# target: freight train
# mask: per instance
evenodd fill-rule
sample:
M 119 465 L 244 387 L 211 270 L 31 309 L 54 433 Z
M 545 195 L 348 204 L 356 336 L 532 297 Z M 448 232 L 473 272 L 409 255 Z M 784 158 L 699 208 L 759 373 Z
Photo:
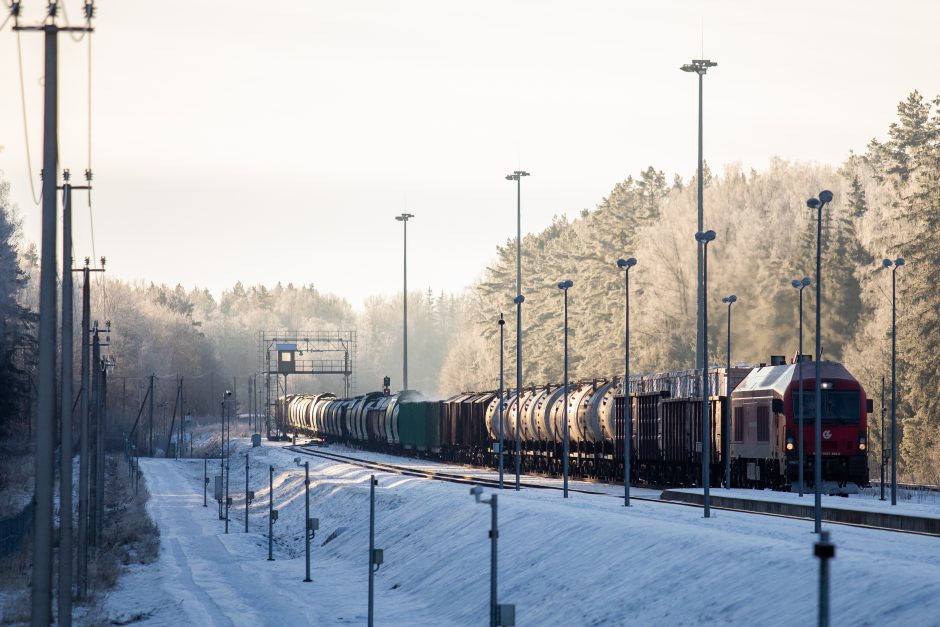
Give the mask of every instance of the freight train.
M 624 464 L 624 408 L 630 407 L 631 451 L 631 482 L 675 486 L 700 486 L 702 478 L 702 377 L 700 369 L 631 376 L 626 396 L 622 378 L 601 378 L 570 383 L 566 389 L 558 385 L 533 386 L 503 392 L 466 392 L 444 400 L 429 400 L 411 389 L 395 394 L 376 392 L 350 398 L 336 398 L 333 394 L 291 395 L 278 399 L 274 420 L 278 432 L 310 435 L 363 448 L 476 465 L 496 466 L 500 447 L 508 468 L 514 466 L 519 424 L 518 453 L 523 471 L 558 475 L 562 472 L 565 403 L 568 407 L 569 469 L 571 476 L 604 480 L 622 480 Z M 725 481 L 725 456 L 730 456 L 731 486 L 782 489 L 794 487 L 799 474 L 799 394 L 803 394 L 804 475 L 807 486 L 814 482 L 815 370 L 819 366 L 821 381 L 823 490 L 835 493 L 868 484 L 867 445 L 867 417 L 873 408 L 860 384 L 841 363 L 823 361 L 817 364 L 803 356 L 802 381 L 797 357 L 790 363 L 775 355 L 770 365 L 709 369 L 708 427 L 710 476 L 716 487 Z M 498 426 L 502 415 L 502 441 Z

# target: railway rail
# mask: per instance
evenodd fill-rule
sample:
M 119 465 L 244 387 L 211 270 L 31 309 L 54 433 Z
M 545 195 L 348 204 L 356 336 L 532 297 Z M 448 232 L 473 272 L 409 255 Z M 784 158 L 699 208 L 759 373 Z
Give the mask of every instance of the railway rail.
M 328 460 L 357 466 L 386 473 L 474 486 L 479 485 L 487 487 L 498 488 L 499 482 L 494 478 L 427 469 L 423 470 L 410 466 L 375 461 L 328 451 L 318 448 L 314 449 L 307 445 L 287 445 L 287 450 Z M 722 506 L 717 506 L 713 504 L 710 509 L 798 520 L 813 520 L 812 516 L 803 516 L 752 510 Z M 905 529 L 829 520 L 825 523 L 860 528 L 937 537 L 937 534 Z M 702 505 L 681 501 L 664 500 L 657 497 L 631 495 L 631 500 L 702 509 Z M 622 498 L 622 495 L 602 491 L 568 486 L 569 492 L 605 497 Z M 562 487 L 554 485 L 526 482 L 520 482 L 520 488 L 562 491 Z M 504 485 L 513 485 L 512 481 L 505 481 Z M 603 484 L 613 486 L 617 484 Z

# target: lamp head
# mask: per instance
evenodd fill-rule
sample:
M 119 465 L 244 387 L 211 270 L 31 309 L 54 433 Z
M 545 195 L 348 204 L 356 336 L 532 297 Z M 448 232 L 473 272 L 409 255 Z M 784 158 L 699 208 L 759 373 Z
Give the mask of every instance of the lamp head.
M 722 298 L 722 302 L 729 305 L 737 301 L 737 298 L 735 294 L 731 294 L 731 295 Z
M 888 268 L 892 266 L 893 264 L 892 260 L 885 258 L 882 263 L 883 263 L 883 267 Z
M 819 193 L 818 197 L 821 203 L 825 204 L 830 203 L 833 199 L 833 193 L 828 190 L 824 190 Z
M 626 268 L 628 269 L 636 265 L 637 261 L 636 259 L 632 257 L 626 260 L 621 258 L 617 260 L 617 266 L 620 268 Z
M 572 287 L 573 285 L 573 281 L 571 280 L 564 280 L 559 283 L 558 286 L 559 289 L 566 290 Z
M 810 285 L 812 280 L 808 277 L 804 277 L 801 281 L 802 286 L 805 287 Z
M 817 209 L 819 208 L 821 204 L 819 200 L 815 197 L 808 199 L 806 202 L 807 207 L 813 209 Z
M 795 288 L 798 288 L 802 287 L 802 283 L 799 279 L 795 279 L 791 281 L 791 285 Z
M 905 265 L 905 261 L 902 257 L 898 257 L 894 262 L 896 267 L 899 267 Z
M 519 177 L 529 176 L 529 173 L 524 171 L 514 171 L 514 176 L 518 178 Z
M 511 174 L 507 175 L 505 177 L 506 180 L 515 180 L 518 178 Z
M 716 234 L 714 230 L 709 230 L 705 232 L 697 232 L 695 235 L 695 239 L 700 242 L 704 242 L 706 243 L 712 241 L 716 238 Z

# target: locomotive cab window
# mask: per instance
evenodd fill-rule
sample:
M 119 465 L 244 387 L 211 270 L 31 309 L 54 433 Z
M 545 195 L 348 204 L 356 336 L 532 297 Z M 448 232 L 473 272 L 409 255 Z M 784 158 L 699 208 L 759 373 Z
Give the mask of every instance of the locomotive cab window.
M 860 417 L 860 393 L 856 391 L 850 391 L 823 389 L 821 393 L 821 417 L 823 423 L 840 424 L 858 424 Z M 803 422 L 810 423 L 815 420 L 815 391 L 806 390 L 803 394 Z M 794 397 L 794 408 L 798 407 L 800 392 L 795 392 Z

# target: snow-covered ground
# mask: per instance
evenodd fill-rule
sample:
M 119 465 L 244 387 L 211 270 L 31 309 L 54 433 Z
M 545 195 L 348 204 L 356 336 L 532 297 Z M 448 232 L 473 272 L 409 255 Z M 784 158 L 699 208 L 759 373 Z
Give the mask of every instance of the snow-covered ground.
M 566 502 L 556 490 L 505 490 L 499 494 L 499 602 L 516 604 L 518 625 L 690 625 L 694 624 L 799 625 L 815 623 L 819 563 L 812 553 L 812 522 L 719 511 L 706 520 L 698 508 L 638 500 L 628 509 L 611 496 L 574 493 Z M 311 514 L 321 520 L 312 551 L 312 583 L 303 583 L 303 469 L 294 464 L 295 453 L 267 443 L 251 451 L 250 485 L 259 499 L 251 506 L 250 533 L 244 534 L 244 456 L 233 457 L 230 491 L 235 499 L 227 537 L 210 492 L 209 508 L 202 508 L 203 460 L 141 460 L 152 495 L 149 508 L 162 533 L 160 562 L 133 570 L 107 600 L 107 613 L 116 620 L 146 615 L 145 624 L 253 625 L 364 624 L 366 617 L 369 469 L 303 456 L 311 465 Z M 488 619 L 490 507 L 476 504 L 465 485 L 377 473 L 376 546 L 385 550 L 385 563 L 376 574 L 376 625 L 485 625 Z M 940 619 L 940 539 L 825 524 L 838 548 L 831 566 L 832 618 L 835 625 L 936 625 Z M 275 465 L 276 561 L 267 561 L 268 464 Z M 239 456 L 247 449 L 246 442 L 235 442 Z M 217 473 L 218 463 L 210 464 L 210 477 Z

